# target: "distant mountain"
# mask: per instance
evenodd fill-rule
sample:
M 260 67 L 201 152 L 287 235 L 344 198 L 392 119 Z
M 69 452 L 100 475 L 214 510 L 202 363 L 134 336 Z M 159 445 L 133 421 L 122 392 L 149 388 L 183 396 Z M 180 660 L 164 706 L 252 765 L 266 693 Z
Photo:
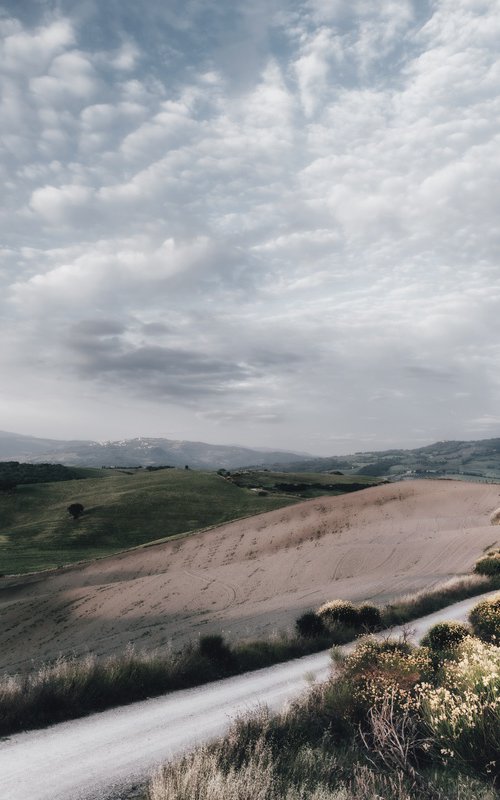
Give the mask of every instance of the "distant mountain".
M 397 449 L 393 450 L 360 452 L 350 455 L 336 457 L 305 459 L 297 460 L 282 468 L 283 470 L 320 472 L 339 470 L 347 474 L 352 473 L 391 478 L 460 476 L 471 479 L 483 479 L 500 480 L 500 438 L 471 441 L 442 441 L 423 447 L 411 450 Z
M 61 463 L 68 466 L 92 467 L 111 466 L 124 467 L 169 465 L 182 467 L 186 465 L 196 469 L 223 469 L 232 470 L 244 467 L 279 467 L 281 471 L 329 472 L 340 471 L 344 473 L 393 478 L 428 476 L 461 476 L 468 478 L 500 480 L 500 438 L 472 441 L 442 441 L 418 449 L 357 452 L 351 455 L 327 457 L 309 457 L 293 452 L 251 449 L 234 445 L 229 446 L 160 438 L 140 438 L 103 442 L 75 440 L 68 441 L 45 439 L 0 431 L 0 461 L 13 460 L 37 463 L 44 462 Z
M 246 466 L 267 466 L 284 464 L 303 458 L 303 454 L 283 451 L 259 450 L 236 446 L 213 445 L 201 442 L 179 441 L 160 438 L 138 438 L 126 440 L 102 442 L 79 440 L 68 441 L 45 439 L 0 431 L 0 461 L 12 460 L 36 463 L 47 462 L 61 463 L 68 466 L 83 466 L 90 467 L 113 466 L 121 467 L 170 465 L 175 466 L 189 466 L 196 469 L 234 469 Z

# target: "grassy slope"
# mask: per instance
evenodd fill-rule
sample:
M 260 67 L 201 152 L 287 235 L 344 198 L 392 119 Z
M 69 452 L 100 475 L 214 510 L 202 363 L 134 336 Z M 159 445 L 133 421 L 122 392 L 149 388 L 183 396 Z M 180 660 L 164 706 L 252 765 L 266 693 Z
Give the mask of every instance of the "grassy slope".
M 297 485 L 297 490 L 290 489 L 288 493 L 294 494 L 303 498 L 311 498 L 328 494 L 332 495 L 341 494 L 346 491 L 350 491 L 352 486 L 356 485 L 360 488 L 376 484 L 380 479 L 369 476 L 359 475 L 341 475 L 305 472 L 275 472 L 264 470 L 247 470 L 243 471 L 234 471 L 231 478 L 238 486 L 249 487 L 258 487 L 271 492 L 277 492 L 284 491 L 279 487 Z
M 0 492 L 0 574 L 22 573 L 61 565 L 104 555 L 155 540 L 275 509 L 307 497 L 341 493 L 343 484 L 353 482 L 353 477 L 307 473 L 279 473 L 254 471 L 241 474 L 238 485 L 211 472 L 177 469 L 149 472 L 140 470 L 131 474 L 115 470 L 81 470 L 82 474 L 95 476 L 79 480 L 18 486 L 13 493 Z M 272 493 L 280 482 L 311 482 L 311 488 L 296 495 L 282 492 Z M 67 507 L 74 502 L 83 504 L 86 513 L 76 521 L 67 514 Z M 260 497 L 248 489 L 252 486 L 261 486 L 271 492 L 267 497 Z M 355 476 L 357 483 L 368 485 L 374 482 L 374 478 Z
M 259 497 L 244 488 L 239 488 L 213 473 L 172 469 L 152 473 L 140 472 L 130 475 L 113 472 L 97 478 L 21 486 L 12 493 L 0 493 L 0 574 L 19 573 L 47 568 L 107 554 L 156 539 L 225 522 L 235 518 L 268 511 L 295 502 L 291 497 Z M 67 513 L 68 504 L 79 501 L 85 508 L 85 514 L 75 522 Z

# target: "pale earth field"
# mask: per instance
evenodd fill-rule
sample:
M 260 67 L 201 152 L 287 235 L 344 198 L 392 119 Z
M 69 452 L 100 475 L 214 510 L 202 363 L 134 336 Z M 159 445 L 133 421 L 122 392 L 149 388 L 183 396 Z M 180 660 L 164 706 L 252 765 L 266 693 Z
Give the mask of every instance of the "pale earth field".
M 291 627 L 298 614 L 336 597 L 385 603 L 390 598 L 440 584 L 454 576 L 470 572 L 477 558 L 500 540 L 498 527 L 500 486 L 447 480 L 419 480 L 378 486 L 343 496 L 318 498 L 158 545 L 141 548 L 84 565 L 40 574 L 0 579 L 0 669 L 9 671 L 55 658 L 61 654 L 94 652 L 103 655 L 123 650 L 129 642 L 148 650 L 171 643 L 175 648 L 205 633 L 222 632 L 231 640 L 266 636 Z

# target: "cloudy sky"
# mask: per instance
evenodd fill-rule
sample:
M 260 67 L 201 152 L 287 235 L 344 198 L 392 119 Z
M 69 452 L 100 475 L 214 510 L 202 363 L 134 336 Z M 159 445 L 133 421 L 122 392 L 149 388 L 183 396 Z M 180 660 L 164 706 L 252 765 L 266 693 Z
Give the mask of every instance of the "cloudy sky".
M 0 428 L 40 436 L 108 439 L 144 435 L 285 448 L 327 454 L 397 446 L 418 446 L 440 439 L 500 436 L 500 7 L 497 0 L 80 0 L 0 0 L 1 57 L 0 166 L 2 178 L 0 261 Z

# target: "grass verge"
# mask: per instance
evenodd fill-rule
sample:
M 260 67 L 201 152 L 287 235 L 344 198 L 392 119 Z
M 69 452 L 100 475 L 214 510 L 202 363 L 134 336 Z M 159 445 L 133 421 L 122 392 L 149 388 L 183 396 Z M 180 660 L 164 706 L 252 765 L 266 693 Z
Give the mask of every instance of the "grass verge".
M 443 624 L 431 627 L 431 644 L 411 645 L 403 636 L 398 639 L 364 637 L 350 654 L 337 656 L 337 674 L 323 684 L 315 686 L 282 714 L 272 716 L 265 710 L 238 720 L 225 737 L 157 770 L 148 787 L 147 800 L 320 800 L 496 800 L 500 783 L 500 702 L 500 646 L 471 634 L 464 625 L 461 637 L 449 637 L 456 626 Z M 471 621 L 482 605 L 489 604 L 492 610 L 500 600 L 492 599 L 480 603 L 470 614 Z M 500 614 L 494 617 L 495 636 L 500 635 Z
M 500 649 L 469 637 L 453 652 L 435 663 L 426 647 L 414 648 L 403 641 L 378 641 L 366 639 L 339 666 L 338 676 L 314 688 L 280 715 L 272 716 L 265 710 L 237 721 L 223 739 L 193 752 L 157 771 L 147 789 L 147 800 L 341 800 L 496 800 L 500 772 L 495 760 L 499 744 L 500 710 L 494 696 L 500 687 L 498 672 Z M 440 713 L 444 702 L 447 714 Z M 493 672 L 497 677 L 485 681 Z
M 197 646 L 189 646 L 178 654 L 167 650 L 150 653 L 137 652 L 130 648 L 123 654 L 100 660 L 91 655 L 83 658 L 62 658 L 37 670 L 24 674 L 0 676 L 0 735 L 5 736 L 18 731 L 35 728 L 181 689 L 188 688 L 222 678 L 261 668 L 320 651 L 353 640 L 359 633 L 346 626 L 338 625 L 320 636 L 283 635 L 272 639 L 248 641 L 229 647 L 220 636 L 203 637 Z M 407 622 L 462 599 L 474 596 L 500 587 L 499 579 L 473 576 L 448 585 L 395 602 L 381 610 L 385 626 Z

